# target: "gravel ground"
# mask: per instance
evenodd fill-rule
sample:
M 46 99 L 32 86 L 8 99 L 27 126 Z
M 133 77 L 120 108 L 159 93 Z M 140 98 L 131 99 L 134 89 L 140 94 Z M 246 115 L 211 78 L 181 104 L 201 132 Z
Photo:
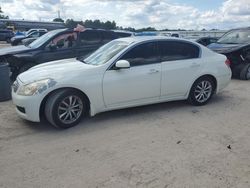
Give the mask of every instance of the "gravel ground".
M 66 130 L 58 130 L 45 123 L 30 123 L 19 118 L 16 114 L 11 101 L 0 103 L 0 187 L 7 188 L 49 187 L 58 188 L 68 187 L 81 188 L 121 188 L 135 187 L 142 188 L 170 188 L 174 187 L 181 188 L 219 188 L 223 187 L 242 188 L 250 188 L 250 120 L 249 116 L 250 104 L 250 87 L 248 81 L 232 80 L 231 84 L 221 93 L 213 98 L 208 105 L 200 107 L 191 106 L 184 101 L 166 103 L 122 110 L 103 113 L 83 121 L 79 126 Z

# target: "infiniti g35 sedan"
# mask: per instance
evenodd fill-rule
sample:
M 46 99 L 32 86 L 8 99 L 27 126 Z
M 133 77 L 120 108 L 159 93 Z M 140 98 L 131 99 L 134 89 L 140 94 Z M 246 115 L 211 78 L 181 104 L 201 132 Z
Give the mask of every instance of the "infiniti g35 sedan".
M 209 102 L 212 96 L 220 91 L 229 84 L 231 77 L 230 63 L 224 55 L 218 54 L 197 43 L 182 39 L 150 36 L 152 37 L 135 37 L 118 39 L 110 42 L 103 46 L 86 58 L 68 59 L 50 62 L 36 66 L 25 72 L 19 75 L 13 85 L 12 94 L 17 113 L 23 118 L 35 122 L 39 122 L 43 114 L 49 122 L 56 127 L 63 128 L 69 128 L 79 123 L 83 117 L 89 114 L 93 116 L 98 113 L 111 110 L 176 100 L 187 100 L 194 105 L 203 105 Z

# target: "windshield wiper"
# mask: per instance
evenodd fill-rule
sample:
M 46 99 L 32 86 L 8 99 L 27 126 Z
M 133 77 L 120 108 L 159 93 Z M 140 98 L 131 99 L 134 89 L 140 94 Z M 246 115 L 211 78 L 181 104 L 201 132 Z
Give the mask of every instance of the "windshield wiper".
M 86 62 L 85 62 L 83 57 L 77 57 L 76 60 L 80 61 L 85 64 L 89 64 Z

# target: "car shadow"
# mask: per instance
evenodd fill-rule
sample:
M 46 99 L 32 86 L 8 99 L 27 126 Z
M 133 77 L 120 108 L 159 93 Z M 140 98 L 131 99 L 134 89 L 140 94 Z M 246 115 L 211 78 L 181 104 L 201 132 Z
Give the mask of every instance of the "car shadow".
M 73 132 L 81 130 L 96 129 L 102 126 L 113 126 L 113 122 L 128 121 L 137 117 L 139 120 L 146 117 L 151 118 L 149 117 L 156 116 L 156 117 L 162 112 L 169 112 L 180 113 L 183 109 L 190 112 L 190 114 L 198 110 L 206 108 L 206 106 L 212 106 L 220 105 L 224 103 L 228 103 L 230 101 L 230 97 L 221 94 L 213 97 L 213 98 L 207 105 L 203 106 L 194 106 L 190 105 L 187 101 L 177 101 L 161 103 L 141 106 L 137 107 L 133 107 L 124 109 L 105 112 L 98 114 L 93 117 L 88 116 L 81 121 L 79 125 L 68 129 L 58 129 L 49 124 L 44 118 L 41 123 L 35 123 L 23 120 L 29 127 L 35 131 L 42 132 L 49 132 L 53 133 L 64 132 Z M 119 127 L 119 124 L 114 125 Z

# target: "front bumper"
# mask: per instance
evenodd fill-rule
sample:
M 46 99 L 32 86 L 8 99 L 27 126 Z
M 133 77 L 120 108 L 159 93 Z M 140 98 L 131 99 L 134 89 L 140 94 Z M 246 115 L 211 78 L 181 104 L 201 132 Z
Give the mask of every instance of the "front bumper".
M 16 111 L 19 116 L 24 119 L 34 122 L 40 122 L 40 107 L 41 101 L 39 97 L 40 96 L 33 95 L 35 96 L 24 96 L 18 95 L 12 90 L 12 96 L 13 102 L 16 107 Z

